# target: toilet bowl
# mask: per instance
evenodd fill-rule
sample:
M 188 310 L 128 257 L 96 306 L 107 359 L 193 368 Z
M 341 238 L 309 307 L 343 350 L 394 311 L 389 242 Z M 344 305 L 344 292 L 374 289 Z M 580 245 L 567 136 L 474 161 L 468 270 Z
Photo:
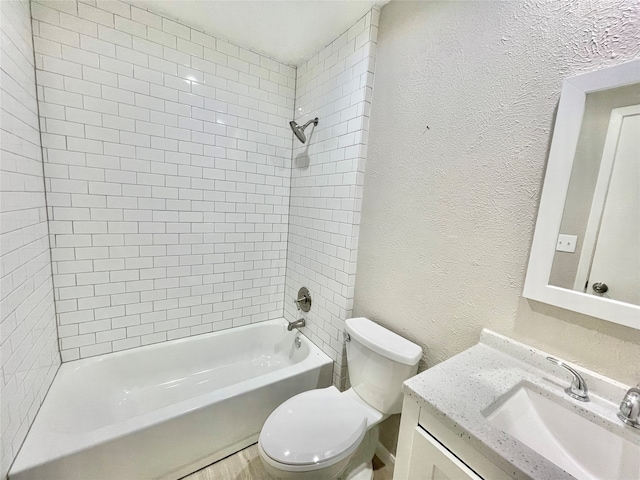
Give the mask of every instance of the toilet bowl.
M 363 317 L 346 320 L 348 368 L 352 387 L 343 393 L 334 387 L 308 391 L 295 396 L 283 403 L 269 416 L 262 429 L 258 444 L 259 454 L 265 468 L 271 476 L 282 479 L 323 480 L 340 478 L 344 480 L 366 480 L 372 477 L 371 461 L 377 444 L 377 425 L 391 414 L 400 412 L 402 399 L 401 387 L 402 382 L 415 374 L 422 351 L 420 347 Z

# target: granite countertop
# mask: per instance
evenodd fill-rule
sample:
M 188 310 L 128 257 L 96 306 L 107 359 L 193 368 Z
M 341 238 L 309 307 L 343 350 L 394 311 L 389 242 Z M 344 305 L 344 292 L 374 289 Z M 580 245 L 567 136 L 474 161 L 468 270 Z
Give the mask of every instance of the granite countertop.
M 616 418 L 619 403 L 628 387 L 587 370 L 575 367 L 585 379 L 590 392 L 591 402 L 585 403 L 576 401 L 567 396 L 563 391 L 571 382 L 571 376 L 561 368 L 546 361 L 546 353 L 484 329 L 479 344 L 407 380 L 403 386 L 403 393 L 414 399 L 433 416 L 500 468 L 517 480 L 570 480 L 574 477 L 511 436 L 488 423 L 482 412 L 524 380 L 543 394 L 547 393 L 568 408 L 609 430 L 617 433 L 635 444 L 640 445 L 640 436 Z

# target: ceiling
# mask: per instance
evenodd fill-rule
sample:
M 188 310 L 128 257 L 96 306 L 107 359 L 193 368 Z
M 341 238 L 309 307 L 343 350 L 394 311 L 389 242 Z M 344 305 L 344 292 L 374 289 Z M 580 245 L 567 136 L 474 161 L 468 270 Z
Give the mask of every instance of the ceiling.
M 369 10 L 373 6 L 382 7 L 388 0 L 186 0 L 131 0 L 132 4 L 137 5 L 218 37 L 226 39 L 240 46 L 263 54 L 290 65 L 297 66 L 343 33 Z

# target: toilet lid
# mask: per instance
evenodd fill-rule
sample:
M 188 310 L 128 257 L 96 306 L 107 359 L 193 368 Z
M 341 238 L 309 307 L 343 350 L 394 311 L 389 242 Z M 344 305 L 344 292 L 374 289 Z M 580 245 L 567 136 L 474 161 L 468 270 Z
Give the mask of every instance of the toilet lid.
M 367 423 L 365 415 L 356 403 L 343 396 L 334 386 L 323 389 L 317 389 L 302 393 L 286 401 L 275 410 L 266 421 L 260 435 L 260 443 L 263 450 L 269 457 L 278 462 L 291 465 L 312 465 L 332 460 L 337 461 L 349 454 L 358 446 L 366 431 Z

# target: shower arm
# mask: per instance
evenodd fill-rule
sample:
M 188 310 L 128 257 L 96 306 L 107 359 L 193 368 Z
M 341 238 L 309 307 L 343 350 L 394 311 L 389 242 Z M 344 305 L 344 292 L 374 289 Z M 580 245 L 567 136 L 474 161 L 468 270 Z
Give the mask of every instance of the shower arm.
M 310 120 L 301 127 L 303 131 L 304 130 L 312 123 L 315 125 L 313 126 L 317 126 L 318 122 L 318 117 L 315 118 Z

